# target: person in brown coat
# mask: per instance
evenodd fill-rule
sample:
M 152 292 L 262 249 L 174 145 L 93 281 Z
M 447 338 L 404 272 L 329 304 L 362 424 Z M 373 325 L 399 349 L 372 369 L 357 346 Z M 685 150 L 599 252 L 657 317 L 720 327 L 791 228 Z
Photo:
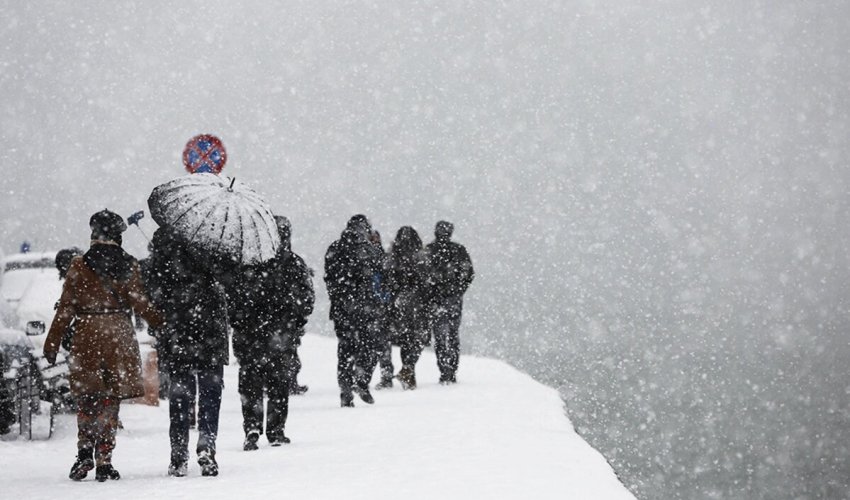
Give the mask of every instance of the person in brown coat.
M 160 326 L 164 320 L 145 295 L 138 262 L 121 248 L 122 233 L 128 228 L 120 216 L 106 209 L 91 216 L 91 247 L 85 254 L 74 258 L 68 269 L 61 297 L 44 346 L 44 355 L 48 362 L 55 363 L 62 336 L 73 320 L 76 326 L 70 352 L 70 377 L 71 391 L 77 403 L 78 453 L 69 475 L 72 480 L 82 480 L 97 463 L 96 480 L 120 479 L 120 475 L 111 464 L 111 456 L 114 448 L 120 400 L 143 396 L 140 353 L 131 319 L 131 310 L 140 315 L 152 326 Z

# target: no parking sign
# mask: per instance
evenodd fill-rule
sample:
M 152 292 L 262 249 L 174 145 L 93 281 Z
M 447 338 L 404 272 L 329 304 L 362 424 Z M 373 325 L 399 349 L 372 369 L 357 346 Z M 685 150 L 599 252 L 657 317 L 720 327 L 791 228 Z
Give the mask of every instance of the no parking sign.
M 184 149 L 183 154 L 183 163 L 186 169 L 190 173 L 208 173 L 219 174 L 224 167 L 227 159 L 227 153 L 220 139 L 214 135 L 206 134 L 202 134 L 196 136 L 189 140 Z

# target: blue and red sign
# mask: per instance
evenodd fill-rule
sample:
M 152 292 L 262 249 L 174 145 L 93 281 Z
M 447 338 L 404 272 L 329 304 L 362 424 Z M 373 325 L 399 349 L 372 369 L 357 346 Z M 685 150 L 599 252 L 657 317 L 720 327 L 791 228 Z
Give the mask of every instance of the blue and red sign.
M 219 174 L 224 167 L 227 159 L 227 153 L 220 139 L 213 135 L 204 134 L 196 136 L 189 140 L 184 149 L 183 154 L 183 163 L 186 169 L 190 173 L 208 173 Z

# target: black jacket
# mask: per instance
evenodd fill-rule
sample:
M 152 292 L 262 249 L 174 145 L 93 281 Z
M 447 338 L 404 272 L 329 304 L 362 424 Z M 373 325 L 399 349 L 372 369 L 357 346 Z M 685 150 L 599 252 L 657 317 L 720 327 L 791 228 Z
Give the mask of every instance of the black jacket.
M 157 330 L 158 353 L 168 365 L 178 369 L 201 367 L 211 367 L 228 364 L 229 354 L 227 305 L 224 289 L 218 282 L 210 268 L 188 251 L 187 246 L 182 240 L 161 227 L 153 236 L 150 256 L 143 269 L 150 298 L 166 319 L 165 327 Z
M 432 299 L 438 300 L 444 298 L 460 296 L 464 294 L 474 279 L 474 271 L 470 256 L 464 246 L 446 238 L 436 240 L 426 246 L 426 256 L 428 268 L 428 288 Z
M 303 328 L 313 310 L 315 298 L 312 281 L 312 272 L 300 256 L 284 247 L 274 259 L 262 264 L 244 268 L 228 290 L 230 316 L 234 331 L 234 352 L 240 361 L 258 358 L 268 349 L 289 350 L 294 348 L 294 343 L 304 332 Z
M 331 303 L 330 318 L 335 321 L 345 318 L 352 320 L 367 320 L 372 316 L 379 313 L 381 306 L 380 292 L 375 286 L 375 277 L 381 273 L 383 252 L 375 247 L 363 236 L 352 230 L 346 230 L 328 249 L 325 256 L 325 272 L 324 279 Z

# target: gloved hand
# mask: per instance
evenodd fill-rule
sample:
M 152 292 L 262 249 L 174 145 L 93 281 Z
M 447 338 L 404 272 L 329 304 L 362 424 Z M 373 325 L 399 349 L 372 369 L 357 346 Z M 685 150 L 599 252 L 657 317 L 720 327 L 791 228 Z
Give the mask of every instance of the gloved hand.
M 57 352 L 55 351 L 51 351 L 45 350 L 43 353 L 44 357 L 48 362 L 49 364 L 54 365 L 56 362 Z

